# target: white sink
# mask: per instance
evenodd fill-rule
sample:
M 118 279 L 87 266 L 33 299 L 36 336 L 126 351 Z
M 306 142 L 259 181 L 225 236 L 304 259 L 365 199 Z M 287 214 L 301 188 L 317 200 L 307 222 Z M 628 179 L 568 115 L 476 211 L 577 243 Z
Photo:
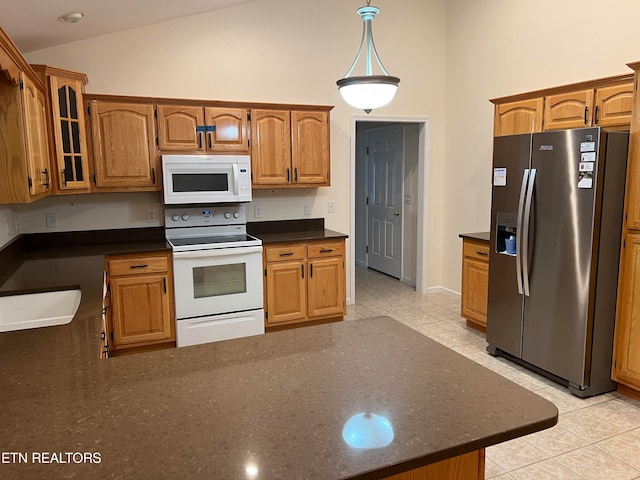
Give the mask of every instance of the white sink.
M 58 291 L 8 296 L 0 297 L 0 332 L 5 332 L 50 326 L 62 325 L 70 323 L 78 308 L 81 297 L 81 290 L 64 290 Z

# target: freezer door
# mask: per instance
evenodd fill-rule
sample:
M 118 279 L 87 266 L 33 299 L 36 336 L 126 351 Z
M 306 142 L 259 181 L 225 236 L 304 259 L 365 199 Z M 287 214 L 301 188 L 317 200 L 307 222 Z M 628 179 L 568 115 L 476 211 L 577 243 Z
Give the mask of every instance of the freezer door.
M 585 358 L 589 355 L 591 330 L 588 326 L 590 314 L 590 288 L 593 272 L 594 217 L 596 210 L 596 196 L 600 165 L 598 160 L 599 128 L 540 133 L 534 135 L 531 168 L 536 172 L 530 221 L 529 254 L 528 262 L 530 295 L 525 298 L 522 359 L 576 385 L 589 384 Z
M 490 345 L 517 357 L 521 357 L 523 296 L 519 292 L 517 278 L 516 255 L 507 254 L 505 240 L 513 235 L 517 238 L 518 212 L 519 202 L 522 192 L 522 185 L 529 163 L 531 135 L 513 135 L 494 138 L 493 175 L 489 267 L 489 281 L 487 327 L 487 341 Z

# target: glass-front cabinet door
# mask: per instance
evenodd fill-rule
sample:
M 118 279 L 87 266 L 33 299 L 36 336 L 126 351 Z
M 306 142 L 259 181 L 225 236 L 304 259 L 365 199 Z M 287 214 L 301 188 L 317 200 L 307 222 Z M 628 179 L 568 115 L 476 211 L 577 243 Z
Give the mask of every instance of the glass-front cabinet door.
M 58 169 L 58 187 L 61 191 L 82 189 L 86 189 L 90 187 L 84 115 L 82 97 L 83 81 L 55 76 L 50 76 L 50 85 L 57 165 Z

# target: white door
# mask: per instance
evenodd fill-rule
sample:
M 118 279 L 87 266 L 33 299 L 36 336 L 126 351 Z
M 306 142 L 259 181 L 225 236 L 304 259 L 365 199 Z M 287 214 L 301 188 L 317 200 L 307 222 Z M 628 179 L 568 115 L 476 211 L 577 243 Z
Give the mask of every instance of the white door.
M 401 275 L 402 231 L 403 165 L 404 147 L 403 142 L 404 136 L 402 127 L 385 128 L 368 130 L 368 151 L 367 160 L 368 196 L 368 267 L 399 279 Z

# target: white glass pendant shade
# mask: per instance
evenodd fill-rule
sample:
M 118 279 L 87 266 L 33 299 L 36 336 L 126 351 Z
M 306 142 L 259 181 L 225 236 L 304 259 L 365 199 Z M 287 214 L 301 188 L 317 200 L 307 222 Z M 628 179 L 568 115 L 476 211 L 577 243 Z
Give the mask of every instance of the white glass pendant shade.
M 367 0 L 367 5 L 359 8 L 357 12 L 363 18 L 363 32 L 361 42 L 355 59 L 345 77 L 337 81 L 338 88 L 344 100 L 352 106 L 363 110 L 367 113 L 374 109 L 388 104 L 395 95 L 400 79 L 389 74 L 384 67 L 377 53 L 372 35 L 372 21 L 379 12 L 378 8 L 370 5 L 370 0 Z M 365 75 L 359 76 L 351 76 L 359 61 L 364 49 L 364 65 Z M 373 75 L 373 62 L 374 58 L 382 74 Z

